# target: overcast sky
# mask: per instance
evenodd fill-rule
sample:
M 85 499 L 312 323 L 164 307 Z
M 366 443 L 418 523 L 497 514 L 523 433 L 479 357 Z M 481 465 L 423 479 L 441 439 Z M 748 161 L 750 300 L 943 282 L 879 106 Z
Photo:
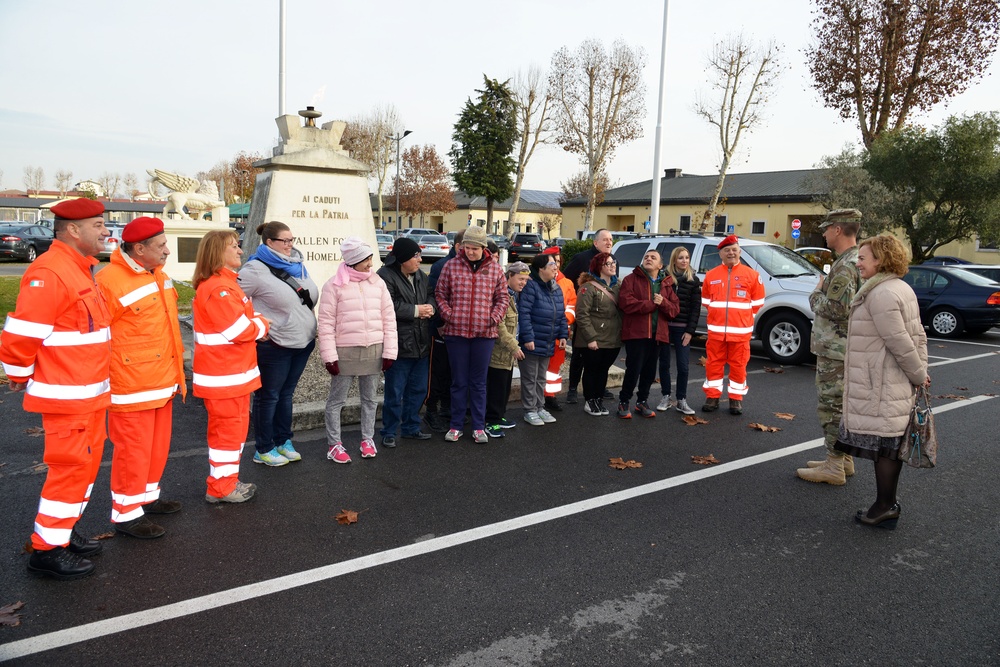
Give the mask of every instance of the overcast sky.
M 143 178 L 145 169 L 158 168 L 193 175 L 242 150 L 268 152 L 278 136 L 274 120 L 278 113 L 278 0 L 172 0 L 168 2 L 92 0 L 0 0 L 0 152 L 1 188 L 23 188 L 24 166 L 43 167 L 50 189 L 57 169 L 72 170 L 75 182 L 109 171 L 133 172 Z M 652 178 L 663 3 L 657 0 L 508 0 L 504 2 L 287 0 L 286 114 L 313 105 L 324 114 L 320 122 L 349 118 L 382 103 L 395 104 L 411 134 L 402 145 L 432 144 L 446 157 L 456 116 L 486 75 L 502 80 L 533 64 L 547 69 L 554 50 L 594 36 L 608 45 L 618 37 L 646 50 L 647 113 L 643 138 L 618 149 L 608 173 L 620 185 Z M 810 43 L 810 3 L 805 0 L 719 0 L 675 2 L 670 3 L 662 166 L 700 175 L 718 171 L 718 137 L 692 110 L 699 91 L 707 91 L 704 61 L 713 42 L 734 32 L 781 43 L 787 67 L 771 103 L 765 127 L 746 137 L 731 173 L 808 168 L 860 137 L 859 129 L 822 106 L 811 85 L 802 50 Z M 553 190 L 580 167 L 578 159 L 555 145 L 541 148 L 527 169 L 526 188 Z M 916 121 L 934 125 L 950 114 L 995 110 L 1000 99 L 1000 79 L 995 61 L 988 76 L 950 104 Z

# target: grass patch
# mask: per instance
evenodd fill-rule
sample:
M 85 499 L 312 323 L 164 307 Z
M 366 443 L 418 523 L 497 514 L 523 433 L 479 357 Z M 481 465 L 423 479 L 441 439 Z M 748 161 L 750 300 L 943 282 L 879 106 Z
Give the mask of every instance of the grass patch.
M 0 327 L 6 318 L 7 314 L 14 311 L 21 278 L 17 276 L 0 276 Z M 176 280 L 174 286 L 178 293 L 178 309 L 180 314 L 190 314 L 195 291 L 190 285 Z

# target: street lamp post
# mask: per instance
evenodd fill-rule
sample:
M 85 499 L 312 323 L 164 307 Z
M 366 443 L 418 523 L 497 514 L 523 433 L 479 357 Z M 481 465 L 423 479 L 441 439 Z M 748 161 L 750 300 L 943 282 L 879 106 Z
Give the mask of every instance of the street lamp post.
M 400 206 L 399 197 L 400 151 L 400 141 L 413 132 L 409 130 L 405 130 L 402 134 L 398 134 L 394 136 L 390 135 L 389 138 L 396 143 L 396 163 L 397 168 L 395 176 L 396 205 L 395 209 L 396 223 L 396 231 L 398 236 L 400 228 L 399 213 Z

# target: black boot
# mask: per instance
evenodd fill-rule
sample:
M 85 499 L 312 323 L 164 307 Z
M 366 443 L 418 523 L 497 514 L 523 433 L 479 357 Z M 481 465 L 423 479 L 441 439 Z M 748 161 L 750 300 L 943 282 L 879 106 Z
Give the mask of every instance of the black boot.
M 563 409 L 555 397 L 550 397 L 546 396 L 544 400 L 545 409 L 551 412 L 559 412 Z
M 98 554 L 102 551 L 103 546 L 99 540 L 87 538 L 78 533 L 74 528 L 71 533 L 70 543 L 68 547 L 69 551 L 79 556 L 88 557 Z
M 57 547 L 51 550 L 33 551 L 27 565 L 28 572 L 38 576 L 47 576 L 62 580 L 71 580 L 84 577 L 92 573 L 95 567 L 92 562 L 62 547 Z
M 152 522 L 145 515 L 138 518 L 127 522 L 115 523 L 115 530 L 120 533 L 141 539 L 155 539 L 163 536 L 166 532 L 164 528 Z
M 144 514 L 170 514 L 178 512 L 183 508 L 180 502 L 175 500 L 166 500 L 158 499 L 143 506 Z

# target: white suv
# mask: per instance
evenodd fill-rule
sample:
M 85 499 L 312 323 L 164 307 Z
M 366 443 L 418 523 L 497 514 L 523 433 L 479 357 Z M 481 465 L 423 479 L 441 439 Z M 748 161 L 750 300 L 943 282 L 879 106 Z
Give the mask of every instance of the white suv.
M 762 277 L 766 293 L 765 303 L 756 316 L 754 337 L 762 341 L 765 351 L 772 360 L 784 364 L 800 364 L 810 359 L 809 343 L 814 315 L 809 304 L 809 296 L 823 273 L 804 258 L 781 246 L 765 242 L 740 238 L 741 261 L 757 271 Z M 647 249 L 658 249 L 666 266 L 673 248 L 684 246 L 690 253 L 692 267 L 703 282 L 706 272 L 722 263 L 716 246 L 722 237 L 707 237 L 699 235 L 672 236 L 652 236 L 617 242 L 611 250 L 617 262 L 620 280 L 638 266 Z M 701 333 L 706 332 L 706 313 L 703 308 L 698 329 Z

